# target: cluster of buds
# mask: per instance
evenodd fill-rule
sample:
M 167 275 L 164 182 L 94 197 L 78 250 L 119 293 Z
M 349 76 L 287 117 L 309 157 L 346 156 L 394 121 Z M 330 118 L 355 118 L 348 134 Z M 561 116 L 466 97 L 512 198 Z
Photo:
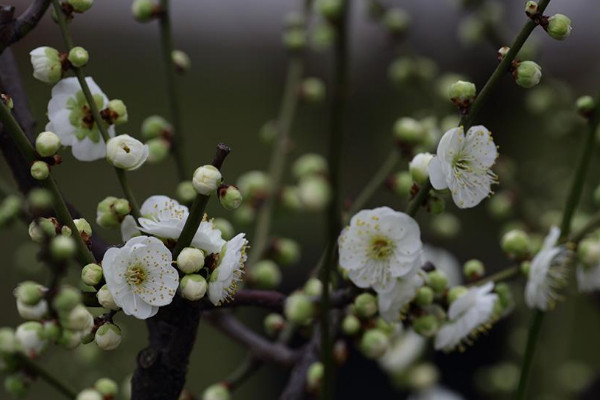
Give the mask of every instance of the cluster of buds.
M 109 196 L 100 202 L 97 207 L 97 212 L 96 223 L 105 228 L 118 228 L 123 220 L 131 211 L 131 207 L 128 201 L 125 199 Z
M 551 16 L 545 16 L 539 10 L 537 2 L 533 1 L 527 1 L 525 8 L 525 12 L 528 17 L 541 26 L 548 34 L 551 38 L 558 40 L 565 40 L 570 34 L 572 29 L 570 17 L 558 13 Z
M 77 394 L 76 400 L 100 400 L 115 399 L 119 392 L 117 383 L 110 379 L 106 378 L 101 378 L 95 382 L 92 388 L 87 388 Z
M 142 123 L 141 128 L 141 135 L 149 149 L 148 163 L 157 163 L 163 161 L 168 155 L 173 142 L 174 128 L 169 122 L 162 117 L 157 115 L 148 116 Z
M 74 47 L 67 53 L 62 53 L 54 48 L 46 46 L 42 46 L 35 49 L 30 52 L 30 57 L 34 72 L 33 76 L 40 81 L 47 83 L 56 83 L 63 77 L 66 72 L 74 68 L 79 68 L 85 66 L 89 60 L 89 54 L 83 47 Z

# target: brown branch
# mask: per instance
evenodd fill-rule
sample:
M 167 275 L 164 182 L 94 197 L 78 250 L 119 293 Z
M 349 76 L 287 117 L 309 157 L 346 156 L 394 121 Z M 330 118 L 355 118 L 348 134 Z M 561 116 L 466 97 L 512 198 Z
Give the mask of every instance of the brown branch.
M 2 52 L 12 44 L 20 40 L 36 27 L 38 23 L 45 13 L 50 4 L 50 0 L 33 0 L 29 6 L 18 18 L 14 18 L 15 7 L 8 5 L 0 5 L 0 53 Z
M 292 370 L 289 380 L 280 397 L 280 400 L 301 400 L 305 398 L 306 380 L 307 371 L 313 363 L 319 361 L 320 341 L 320 330 L 317 326 L 311 340 L 303 349 L 302 354 Z

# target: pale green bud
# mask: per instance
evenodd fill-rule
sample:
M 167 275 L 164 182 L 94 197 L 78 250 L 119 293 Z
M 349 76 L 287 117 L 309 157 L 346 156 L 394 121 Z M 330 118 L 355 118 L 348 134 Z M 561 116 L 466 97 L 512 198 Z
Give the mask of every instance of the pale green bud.
M 306 22 L 306 20 L 304 16 L 301 12 L 296 11 L 292 11 L 287 13 L 284 17 L 284 26 L 288 28 L 302 28 Z
M 337 20 L 341 14 L 344 6 L 344 0 L 318 0 L 317 7 L 320 13 L 326 18 L 330 20 Z
M 45 288 L 37 282 L 29 281 L 24 281 L 15 288 L 14 293 L 16 299 L 26 305 L 33 306 L 39 303 L 43 299 L 45 292 Z
M 215 193 L 218 187 L 222 181 L 222 176 L 220 172 L 217 168 L 212 165 L 205 165 L 196 169 L 193 175 L 193 180 L 192 182 L 195 189 L 199 194 L 207 196 Z
M 591 114 L 595 109 L 596 105 L 595 100 L 590 96 L 582 96 L 577 99 L 576 103 L 576 107 L 579 114 L 583 116 L 587 116 Z
M 101 326 L 97 329 L 95 336 L 95 341 L 99 348 L 103 350 L 113 350 L 117 348 L 120 344 L 122 340 L 122 336 L 121 331 L 116 325 L 110 323 L 106 323 Z
M 371 329 L 364 332 L 360 342 L 360 348 L 365 356 L 365 357 L 369 358 L 374 359 L 381 357 L 387 350 L 389 346 L 389 341 L 388 337 L 385 333 L 378 329 Z
M 57 231 L 57 225 L 55 222 L 56 220 L 48 218 L 39 218 L 37 222 L 38 222 L 39 227 L 40 227 L 46 236 L 51 237 L 55 237 L 57 234 L 56 229 Z
M 412 324 L 412 327 L 415 332 L 425 337 L 430 337 L 434 336 L 437 332 L 439 328 L 439 323 L 437 319 L 434 315 L 428 314 L 415 318 Z
M 423 144 L 427 139 L 427 132 L 422 123 L 412 118 L 406 117 L 402 117 L 395 122 L 393 129 L 394 137 L 399 145 L 412 147 Z
M 323 51 L 329 49 L 332 45 L 334 41 L 336 36 L 336 32 L 334 28 L 327 23 L 318 23 L 311 31 L 311 37 L 310 39 L 312 48 L 317 51 Z
M 42 188 L 34 188 L 27 194 L 27 201 L 32 209 L 39 210 L 47 210 L 51 209 L 53 203 L 53 197 L 50 191 Z
M 88 63 L 89 59 L 89 55 L 87 51 L 82 47 L 77 46 L 71 49 L 68 54 L 68 59 L 70 63 L 74 66 L 79 68 L 84 66 Z
M 123 217 L 127 215 L 131 212 L 131 207 L 129 201 L 125 199 L 118 199 L 116 200 L 115 200 L 112 206 L 112 211 L 118 215 L 116 216 Z
M 460 297 L 464 295 L 468 292 L 467 288 L 463 286 L 457 286 L 450 288 L 450 289 L 447 296 L 448 300 L 448 303 L 451 304 Z
M 186 299 L 191 301 L 195 301 L 199 300 L 205 296 L 207 289 L 207 284 L 206 279 L 202 276 L 198 274 L 188 274 L 181 279 L 180 285 L 181 293 L 182 297 Z
M 82 298 L 81 294 L 79 290 L 69 286 L 62 286 L 58 292 L 55 296 L 52 301 L 52 305 L 53 309 L 60 313 L 64 313 L 70 311 L 82 302 Z
M 60 338 L 57 343 L 62 346 L 66 348 L 71 350 L 76 348 L 82 343 L 82 339 L 83 335 L 82 332 L 63 329 L 62 334 Z
M 177 265 L 178 269 L 184 273 L 189 274 L 197 272 L 204 266 L 205 259 L 205 255 L 203 251 L 196 248 L 188 247 L 183 249 L 177 257 Z
M 39 47 L 30 52 L 31 61 L 33 68 L 33 76 L 40 81 L 47 83 L 57 83 L 61 78 L 63 73 L 62 64 L 59 52 L 54 48 L 43 46 L 45 47 Z
M 59 324 L 56 320 L 52 320 L 48 321 L 43 321 L 43 335 L 44 339 L 53 342 L 57 342 L 60 338 L 62 334 L 62 330 Z
M 76 254 L 77 250 L 76 244 L 74 240 L 70 237 L 61 235 L 52 239 L 50 243 L 50 252 L 53 258 L 57 260 L 66 260 L 72 258 Z
M 277 288 L 281 282 L 282 278 L 281 271 L 276 263 L 270 260 L 261 260 L 254 265 L 248 272 L 249 281 L 256 287 L 262 289 L 271 290 Z
M 104 400 L 104 397 L 97 390 L 93 389 L 85 389 L 78 394 L 75 400 Z
M 423 286 L 418 289 L 416 294 L 415 301 L 419 306 L 427 306 L 432 304 L 434 299 L 435 294 L 433 289 L 431 287 L 427 286 Z
M 342 331 L 345 335 L 352 336 L 356 335 L 360 331 L 361 327 L 361 323 L 359 319 L 355 316 L 351 314 L 348 315 L 343 318 L 341 327 Z
M 105 399 L 114 399 L 118 393 L 118 386 L 116 382 L 111 379 L 107 378 L 101 378 L 95 382 L 94 387 Z
M 191 181 L 184 181 L 179 183 L 177 187 L 176 192 L 177 199 L 183 203 L 191 203 L 195 198 L 197 194 Z
M 47 341 L 43 339 L 43 327 L 41 323 L 33 321 L 26 322 L 18 326 L 15 333 L 16 340 L 21 351 L 29 358 L 35 358 L 40 355 L 45 348 L 46 347 Z
M 383 17 L 383 24 L 391 33 L 396 34 L 402 34 L 406 32 L 410 26 L 411 20 L 410 16 L 405 10 L 398 8 L 389 8 L 385 13 Z
M 54 132 L 44 131 L 37 136 L 35 144 L 36 150 L 40 156 L 45 157 L 49 157 L 54 155 L 59 149 L 61 145 L 60 138 Z
M 459 219 L 454 214 L 448 213 L 443 213 L 435 216 L 431 221 L 431 229 L 439 236 L 443 238 L 450 239 L 455 237 L 460 233 L 461 227 L 461 223 Z
M 37 180 L 43 180 L 47 179 L 50 173 L 50 169 L 48 164 L 46 162 L 42 161 L 35 161 L 32 165 L 30 171 L 32 177 Z
M 525 12 L 529 17 L 533 17 L 534 16 L 538 13 L 538 6 L 537 2 L 533 1 L 528 1 L 525 6 Z
M 295 264 L 300 260 L 301 252 L 300 245 L 295 240 L 287 238 L 278 238 L 274 240 L 272 247 L 273 252 L 272 255 L 273 259 L 278 263 L 283 266 L 287 266 Z
M 139 22 L 148 22 L 152 20 L 157 17 L 158 13 L 157 12 L 160 8 L 156 2 L 149 0 L 135 0 L 132 5 L 131 10 L 134 18 Z
M 307 371 L 306 381 L 307 389 L 311 392 L 317 392 L 321 384 L 324 374 L 324 365 L 320 362 L 315 362 L 310 365 Z
M 504 234 L 501 240 L 501 246 L 503 251 L 510 257 L 514 259 L 523 259 L 528 257 L 530 253 L 531 245 L 531 241 L 528 235 L 523 230 L 514 229 L 509 231 Z
M 455 104 L 462 106 L 466 106 L 472 103 L 476 96 L 476 87 L 474 83 L 460 80 L 451 85 L 448 92 L 450 100 Z
M 497 59 L 500 61 L 502 61 L 506 55 L 507 55 L 510 50 L 510 47 L 506 46 L 502 46 L 504 47 L 499 48 L 497 52 Z
M 220 203 L 225 209 L 230 210 L 234 210 L 238 208 L 242 204 L 243 198 L 241 193 L 238 188 L 232 185 L 222 185 L 218 191 L 218 195 Z
M 16 195 L 9 195 L 4 198 L 0 204 L 0 211 L 1 215 L 7 219 L 5 220 L 11 220 L 17 216 L 21 210 L 22 202 L 21 198 Z
M 176 69 L 180 73 L 184 73 L 190 70 L 191 66 L 191 61 L 188 55 L 184 51 L 180 50 L 174 50 L 171 54 L 172 61 Z
M 434 215 L 438 215 L 443 213 L 445 210 L 445 204 L 446 204 L 445 200 L 441 197 L 432 194 L 427 201 L 427 210 Z
M 322 283 L 319 279 L 315 278 L 311 278 L 306 281 L 306 282 L 303 288 L 304 293 L 308 296 L 315 297 L 321 296 L 323 288 L 323 284 Z
M 326 93 L 326 89 L 325 85 L 321 79 L 315 78 L 307 78 L 302 81 L 300 88 L 300 94 L 303 100 L 311 104 L 320 103 L 325 99 Z
M 478 16 L 474 15 L 470 15 L 463 18 L 458 26 L 458 36 L 460 40 L 463 44 L 467 46 L 471 46 L 475 44 L 480 43 L 485 37 L 487 26 L 486 22 Z
M 202 400 L 230 400 L 231 396 L 229 390 L 222 384 L 215 384 L 208 387 L 204 392 L 202 396 Z
M 413 185 L 413 179 L 411 173 L 406 171 L 401 171 L 392 176 L 390 180 L 390 185 L 394 193 L 402 197 L 407 197 L 411 192 Z
M 536 63 L 532 61 L 523 61 L 518 64 L 514 71 L 513 75 L 517 84 L 525 88 L 531 88 L 535 86 L 540 82 L 542 75 L 542 70 L 540 66 Z
M 284 313 L 287 319 L 292 322 L 299 325 L 307 325 L 312 319 L 315 312 L 315 308 L 309 297 L 301 293 L 297 292 L 290 295 L 286 300 L 284 307 Z
M 102 110 L 103 114 L 103 117 L 105 117 L 109 123 L 116 125 L 120 125 L 128 122 L 128 112 L 127 108 L 125 104 L 122 100 L 118 99 L 113 99 L 108 102 L 106 109 Z
M 299 180 L 309 176 L 318 175 L 328 175 L 328 164 L 326 159 L 322 155 L 314 153 L 309 153 L 303 155 L 297 159 L 294 163 L 292 167 L 292 171 L 295 178 Z
M 224 240 L 228 240 L 234 237 L 235 231 L 232 224 L 227 220 L 222 218 L 217 218 L 213 220 L 213 227 L 221 232 L 222 237 Z
M 421 363 L 411 368 L 409 372 L 408 381 L 410 386 L 414 388 L 414 390 L 423 390 L 432 387 L 439 379 L 439 373 L 437 369 L 434 364 L 428 363 Z
M 498 296 L 498 302 L 501 307 L 501 311 L 505 311 L 514 305 L 514 299 L 509 285 L 503 282 L 501 282 L 496 284 L 494 291 Z
M 75 12 L 79 12 L 80 13 L 84 12 L 88 10 L 92 7 L 94 0 L 67 0 L 66 2 L 72 6 Z
M 17 350 L 18 343 L 16 339 L 15 333 L 13 329 L 8 327 L 2 327 L 0 330 L 0 352 L 3 353 L 8 354 L 16 352 Z
M 505 218 L 509 217 L 512 213 L 513 209 L 513 197 L 511 193 L 506 191 L 498 193 L 491 197 L 488 202 L 487 205 L 489 211 L 494 217 L 499 218 Z
M 375 296 L 369 293 L 362 293 L 355 298 L 354 303 L 354 309 L 357 315 L 362 318 L 369 318 L 373 316 L 377 313 L 378 309 L 377 300 Z
M 572 29 L 571 22 L 570 18 L 562 14 L 555 14 L 548 19 L 548 24 L 546 28 L 549 35 L 553 38 L 557 40 L 564 40 L 569 36 Z
M 83 218 L 78 218 L 80 219 L 74 219 L 73 221 L 77 229 L 80 234 L 84 234 L 88 236 L 92 236 L 92 230 L 91 226 L 87 220 Z
M 429 153 L 419 153 L 413 157 L 409 164 L 409 171 L 411 175 L 413 181 L 421 185 L 425 184 L 429 180 L 428 167 L 430 162 L 433 158 L 433 155 Z
M 298 185 L 298 192 L 299 198 L 303 206 L 307 211 L 314 212 L 322 211 L 328 205 L 331 200 L 331 196 L 332 196 L 330 184 L 326 179 L 320 176 L 310 176 L 302 179 Z
M 427 285 L 436 293 L 442 293 L 446 288 L 448 284 L 448 279 L 445 273 L 440 270 L 435 270 L 427 273 Z
M 157 163 L 161 162 L 166 159 L 169 154 L 170 148 L 171 146 L 169 142 L 162 138 L 155 138 L 147 141 L 146 144 L 149 150 L 148 162 L 153 163 Z M 195 197 L 195 190 L 194 195 Z
M 93 323 L 93 317 L 86 307 L 82 304 L 78 304 L 70 311 L 61 317 L 60 321 L 63 327 L 70 330 L 78 331 L 82 331 L 94 324 Z
M 148 140 L 160 137 L 169 137 L 173 132 L 173 127 L 167 120 L 160 116 L 156 115 L 153 115 L 146 118 L 143 122 L 141 128 L 141 136 L 146 140 Z
M 29 382 L 25 376 L 21 374 L 13 374 L 6 377 L 4 381 L 4 388 L 7 393 L 11 396 L 16 399 L 23 398 L 29 393 Z
M 62 226 L 60 229 L 60 233 L 62 236 L 71 237 L 72 235 L 72 230 L 67 226 Z
M 285 326 L 286 322 L 282 315 L 275 313 L 270 313 L 265 317 L 264 322 L 264 328 L 267 335 L 271 337 L 275 337 L 278 333 L 282 331 Z
M 471 280 L 475 280 L 479 279 L 483 277 L 485 273 L 485 267 L 483 263 L 479 260 L 475 259 L 471 259 L 466 262 L 463 267 L 463 273 L 467 278 Z
M 271 181 L 269 176 L 264 171 L 249 171 L 240 176 L 237 181 L 237 186 L 241 192 L 244 198 L 259 198 L 264 196 L 270 192 L 271 188 Z
M 259 130 L 259 137 L 263 143 L 268 145 L 272 144 L 275 140 L 278 134 L 277 124 L 276 121 L 271 120 L 266 122 Z
M 236 222 L 243 225 L 247 225 L 253 222 L 256 216 L 256 212 L 254 208 L 249 204 L 242 204 L 234 213 L 233 217 Z
M 118 310 L 120 307 L 116 305 L 116 304 L 113 298 L 108 289 L 107 285 L 103 285 L 97 293 L 97 298 L 100 305 L 104 308 L 110 310 Z
M 293 28 L 285 31 L 283 35 L 282 41 L 285 48 L 291 51 L 300 51 L 306 47 L 307 39 L 305 29 Z
M 89 286 L 94 286 L 100 283 L 103 277 L 103 271 L 101 267 L 97 264 L 88 264 L 82 269 L 81 276 L 83 283 Z
M 281 191 L 280 200 L 282 206 L 287 210 L 294 211 L 298 211 L 302 209 L 302 204 L 299 197 L 298 192 L 298 187 L 289 185 L 284 187 Z
M 600 243 L 597 239 L 589 238 L 581 241 L 578 247 L 577 251 L 577 255 L 579 260 L 583 265 L 587 267 L 591 267 L 600 263 Z

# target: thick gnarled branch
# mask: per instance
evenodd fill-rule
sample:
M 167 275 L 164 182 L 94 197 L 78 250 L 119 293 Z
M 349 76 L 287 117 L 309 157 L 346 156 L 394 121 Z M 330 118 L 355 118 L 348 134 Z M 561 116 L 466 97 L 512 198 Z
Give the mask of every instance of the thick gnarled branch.
M 32 30 L 33 30 L 45 13 L 50 4 L 50 0 L 33 0 L 29 6 L 18 18 L 14 18 L 15 7 L 8 5 L 0 5 L 0 53 L 2 52 L 12 44 L 18 41 L 27 35 Z

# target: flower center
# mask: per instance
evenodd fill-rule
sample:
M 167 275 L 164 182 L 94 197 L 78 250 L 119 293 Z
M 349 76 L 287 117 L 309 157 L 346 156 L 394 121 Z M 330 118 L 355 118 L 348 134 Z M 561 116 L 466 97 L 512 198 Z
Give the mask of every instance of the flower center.
M 395 247 L 393 242 L 388 238 L 383 236 L 376 236 L 371 239 L 371 242 L 368 251 L 370 257 L 379 260 L 388 259 L 393 252 Z
M 87 136 L 93 143 L 98 143 L 100 140 L 100 133 L 95 124 L 90 108 L 82 91 L 80 91 L 72 97 L 68 99 L 66 108 L 70 110 L 69 119 L 70 124 L 75 128 L 74 133 L 78 140 L 84 140 Z M 104 100 L 101 94 L 95 94 L 93 96 L 97 107 L 102 108 Z
M 146 278 L 146 271 L 142 266 L 138 264 L 128 268 L 125 274 L 126 281 L 129 285 L 138 286 L 144 282 Z

